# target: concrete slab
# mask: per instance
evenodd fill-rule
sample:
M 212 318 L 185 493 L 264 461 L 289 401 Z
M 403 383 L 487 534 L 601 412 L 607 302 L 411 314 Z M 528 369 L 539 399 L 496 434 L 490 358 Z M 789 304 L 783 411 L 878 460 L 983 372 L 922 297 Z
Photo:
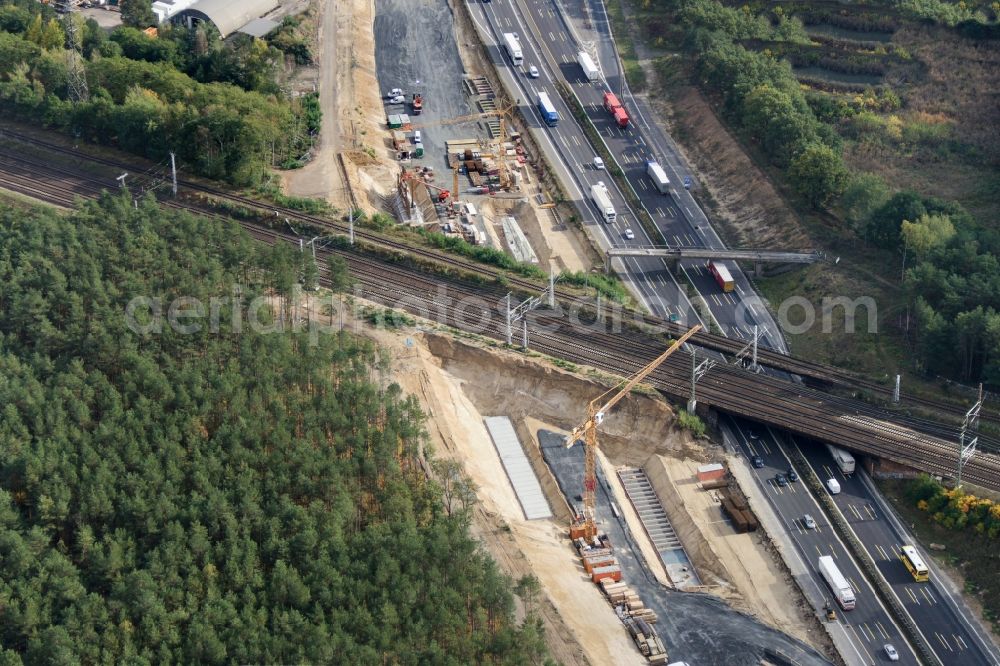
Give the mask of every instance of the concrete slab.
M 530 520 L 552 517 L 552 512 L 537 478 L 523 450 L 509 417 L 499 416 L 483 419 L 509 479 L 513 487 L 526 518 Z

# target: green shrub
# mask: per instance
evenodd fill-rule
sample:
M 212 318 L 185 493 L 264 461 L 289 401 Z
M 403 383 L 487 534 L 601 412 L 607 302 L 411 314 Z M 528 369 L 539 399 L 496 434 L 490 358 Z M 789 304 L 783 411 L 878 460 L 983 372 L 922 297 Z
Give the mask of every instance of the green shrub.
M 694 437 L 699 438 L 703 437 L 706 432 L 706 424 L 696 415 L 682 409 L 677 412 L 677 425 L 681 428 L 690 432 Z

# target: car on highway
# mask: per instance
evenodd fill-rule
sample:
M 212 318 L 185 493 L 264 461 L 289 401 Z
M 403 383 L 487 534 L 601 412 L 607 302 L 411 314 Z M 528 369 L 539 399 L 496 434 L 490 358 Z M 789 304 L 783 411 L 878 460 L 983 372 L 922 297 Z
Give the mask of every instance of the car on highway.
M 789 469 L 787 473 L 787 477 L 790 482 L 795 482 L 798 480 L 798 476 L 794 469 L 790 468 Z
M 752 430 L 748 432 L 748 435 L 751 440 L 757 440 L 760 438 L 758 434 L 754 431 L 752 431 Z
M 635 240 L 635 235 L 631 228 L 626 228 L 623 233 L 624 237 L 629 240 Z
M 683 182 L 685 189 L 690 190 L 690 189 L 692 185 L 692 180 L 690 176 L 685 176 L 683 180 Z
M 530 78 L 540 78 L 540 73 L 537 67 L 533 65 L 530 65 L 528 71 Z
M 762 457 L 758 455 L 754 455 L 751 460 L 752 466 L 755 468 L 763 468 L 764 464 L 764 461 Z
M 778 486 L 783 487 L 788 486 L 788 480 L 785 475 L 781 474 L 775 475 L 775 482 Z
M 835 495 L 841 493 L 841 488 L 839 483 L 835 478 L 831 478 L 827 480 L 826 485 L 831 495 Z
M 605 165 L 603 159 L 600 157 L 594 157 L 593 161 L 593 165 L 596 170 L 605 170 Z
M 817 525 L 813 517 L 806 513 L 803 517 L 802 522 L 806 529 L 816 529 Z
M 401 95 L 396 95 L 398 96 L 393 96 L 388 98 L 387 103 L 390 104 L 403 104 L 405 101 L 405 97 Z
M 884 650 L 886 654 L 890 661 L 899 661 L 899 655 L 895 647 L 891 644 L 884 644 Z

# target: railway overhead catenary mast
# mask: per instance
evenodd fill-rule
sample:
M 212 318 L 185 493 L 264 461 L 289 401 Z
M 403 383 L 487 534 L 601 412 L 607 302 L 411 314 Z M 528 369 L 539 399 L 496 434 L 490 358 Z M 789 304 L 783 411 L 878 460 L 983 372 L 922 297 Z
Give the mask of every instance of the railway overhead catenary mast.
M 686 332 L 658 357 L 645 366 L 629 379 L 602 405 L 598 406 L 608 395 L 615 391 L 617 387 L 610 389 L 590 402 L 586 421 L 572 430 L 566 441 L 567 448 L 572 447 L 578 439 L 583 438 L 585 447 L 585 462 L 583 504 L 583 516 L 575 518 L 570 530 L 571 539 L 582 537 L 589 540 L 596 535 L 595 504 L 595 493 L 597 484 L 596 469 L 597 426 L 601 424 L 608 411 L 612 408 L 637 385 L 658 367 L 702 327 L 699 323 Z

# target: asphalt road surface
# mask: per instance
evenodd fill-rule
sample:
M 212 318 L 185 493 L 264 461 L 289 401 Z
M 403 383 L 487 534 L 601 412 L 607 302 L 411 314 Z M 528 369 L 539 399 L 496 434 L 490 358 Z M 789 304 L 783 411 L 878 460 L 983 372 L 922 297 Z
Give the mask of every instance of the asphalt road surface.
M 488 43 L 486 48 L 507 88 L 517 92 L 517 105 L 556 169 L 561 171 L 562 181 L 568 185 L 568 196 L 583 215 L 583 223 L 592 227 L 602 247 L 648 246 L 655 243 L 646 234 L 626 205 L 624 197 L 606 171 L 593 168 L 595 152 L 556 89 L 550 67 L 542 60 L 536 41 L 526 31 L 508 1 L 497 0 L 487 3 L 474 3 L 470 6 L 477 27 Z M 630 282 L 644 304 L 655 315 L 666 318 L 675 315 L 680 321 L 692 324 L 700 320 L 670 272 L 664 259 L 630 257 L 615 260 L 615 267 L 625 282 Z M 604 181 L 618 216 L 613 223 L 604 223 L 590 197 L 591 186 Z M 559 123 L 553 128 L 543 123 L 536 106 L 538 93 L 543 91 L 548 93 L 560 117 Z M 501 45 L 505 32 L 516 32 L 520 37 L 524 60 L 523 66 L 515 67 Z M 531 78 L 528 73 L 531 64 L 537 66 L 540 72 L 540 78 Z M 628 240 L 626 230 L 631 230 L 636 238 Z
M 981 629 L 964 617 L 960 602 L 933 577 L 929 583 L 915 583 L 898 558 L 899 547 L 905 543 L 913 543 L 861 470 L 844 475 L 825 447 L 815 442 L 794 442 L 820 480 L 837 479 L 842 491 L 832 498 L 892 589 L 944 665 L 988 665 L 997 663 L 995 649 L 981 634 Z M 886 661 L 882 648 L 886 642 L 893 644 L 903 657 L 902 663 L 915 658 L 865 579 L 850 558 L 819 505 L 800 481 L 781 486 L 775 482 L 776 474 L 788 472 L 790 462 L 768 429 L 735 420 L 730 421 L 739 430 L 738 443 L 749 461 L 756 454 L 764 459 L 764 467 L 751 470 L 820 586 L 826 585 L 816 572 L 816 561 L 820 555 L 832 554 L 842 572 L 852 583 L 858 597 L 857 609 L 840 614 L 856 648 L 866 656 Z M 817 529 L 808 529 L 802 519 L 807 513 L 817 521 Z M 801 476 L 805 470 L 796 470 Z
M 500 32 L 516 32 L 520 38 L 525 59 L 523 71 L 536 64 L 540 71 L 541 77 L 528 84 L 556 96 L 553 80 L 564 80 L 570 85 L 660 231 L 661 237 L 652 239 L 638 234 L 635 242 L 615 245 L 670 245 L 723 249 L 724 245 L 682 183 L 686 172 L 672 142 L 655 123 L 649 122 L 651 111 L 630 93 L 619 71 L 609 27 L 601 2 L 590 2 L 586 11 L 578 2 L 560 4 L 552 0 L 493 0 L 487 3 L 471 3 L 472 9 L 492 18 L 492 25 Z M 700 259 L 681 262 L 686 276 L 704 300 L 726 335 L 750 338 L 755 324 L 763 329 L 762 344 L 785 351 L 784 339 L 746 277 L 734 262 L 724 262 L 734 276 L 736 291 L 724 294 Z M 584 192 L 599 179 L 609 182 L 606 175 L 591 169 L 593 153 L 584 141 L 586 151 L 571 151 L 566 160 L 576 178 L 585 182 Z M 602 105 L 605 91 L 615 92 L 622 100 L 632 119 L 628 127 L 619 129 Z M 669 195 L 662 194 L 654 188 L 646 173 L 646 160 L 658 161 L 670 177 L 672 187 Z M 602 70 L 603 78 L 593 82 L 586 80 L 577 61 L 577 52 L 586 50 Z M 572 5 L 581 21 L 589 12 L 593 30 L 587 31 L 565 15 Z M 512 68 L 510 61 L 502 51 L 498 66 Z M 614 202 L 617 211 L 627 210 L 622 199 Z M 636 222 L 626 217 L 625 223 L 635 230 Z M 581 31 L 594 39 L 584 41 Z M 559 108 L 560 116 L 567 119 L 564 109 Z
M 914 543 L 884 500 L 878 493 L 862 469 L 846 476 L 840 471 L 826 447 L 815 442 L 793 439 L 820 479 L 837 478 L 842 492 L 833 496 L 833 500 L 876 565 L 943 664 L 950 666 L 993 664 L 998 663 L 997 654 L 980 629 L 963 616 L 960 604 L 936 575 L 936 570 L 932 570 L 930 582 L 916 583 L 899 558 L 901 545 Z M 924 554 L 923 560 L 933 567 L 933 561 Z

